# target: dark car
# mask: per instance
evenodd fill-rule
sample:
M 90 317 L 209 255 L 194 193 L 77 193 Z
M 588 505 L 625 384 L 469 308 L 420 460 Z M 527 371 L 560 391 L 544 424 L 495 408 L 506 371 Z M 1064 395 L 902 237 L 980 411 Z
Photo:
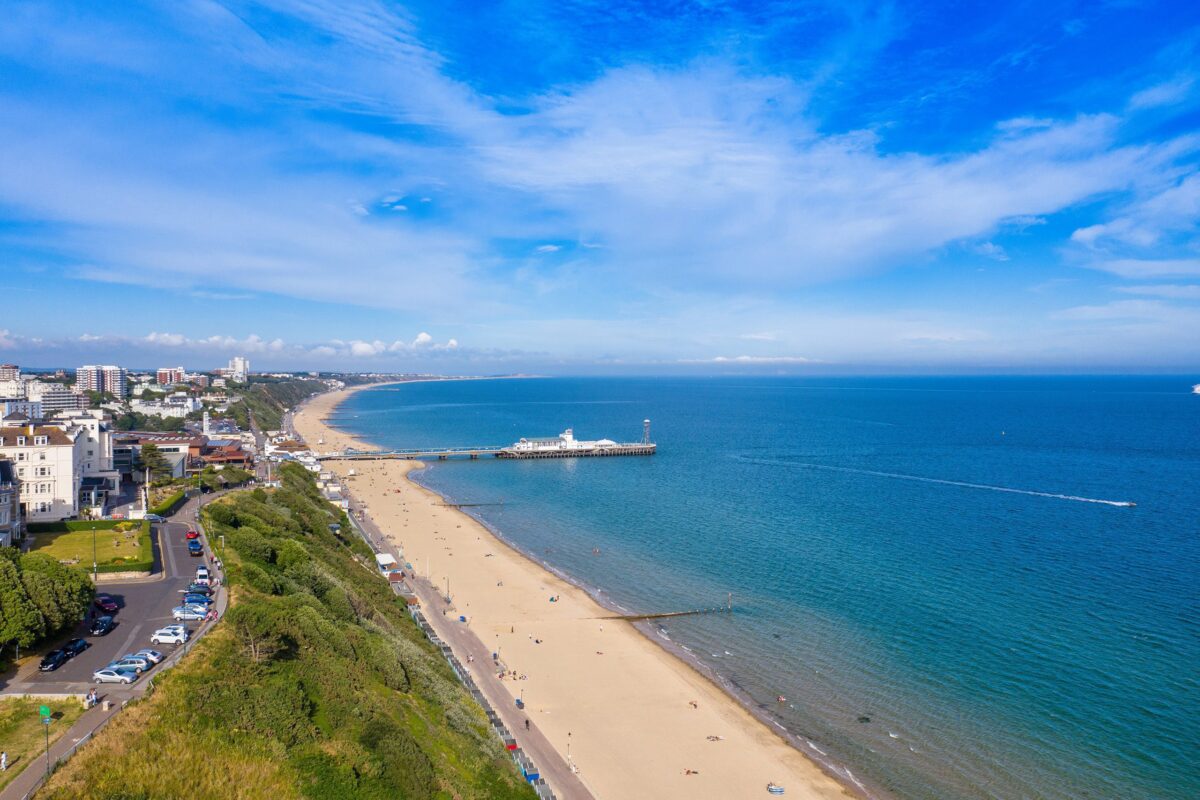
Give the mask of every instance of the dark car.
M 189 605 L 194 604 L 207 606 L 215 602 L 212 598 L 204 595 L 194 594 L 189 593 L 184 595 L 182 605 Z
M 195 583 L 191 583 L 184 592 L 186 594 L 195 594 L 207 596 L 211 596 L 213 592 L 211 587 Z
M 203 555 L 203 548 L 200 542 L 196 540 L 190 540 L 187 544 L 189 555 L 195 557 Z
M 98 594 L 94 601 L 94 605 L 105 612 L 109 613 L 113 613 L 117 611 L 119 607 L 114 598 L 107 594 Z
M 106 615 L 102 615 L 95 619 L 92 624 L 90 630 L 91 634 L 95 636 L 102 636 L 107 634 L 113 630 L 114 626 L 114 621 L 112 616 Z
M 68 657 L 73 657 L 81 653 L 90 646 L 89 642 L 82 638 L 75 638 L 66 643 L 62 649 L 66 653 Z
M 54 671 L 64 664 L 68 659 L 68 655 L 62 650 L 57 649 L 49 652 L 42 660 L 39 666 L 39 671 Z

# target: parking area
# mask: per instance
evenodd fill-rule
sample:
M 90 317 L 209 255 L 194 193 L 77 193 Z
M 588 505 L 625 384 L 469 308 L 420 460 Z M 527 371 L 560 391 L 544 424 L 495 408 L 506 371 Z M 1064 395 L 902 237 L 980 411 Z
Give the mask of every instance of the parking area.
M 0 686 L 0 694 L 84 694 L 93 687 L 92 673 L 126 654 L 148 646 L 168 656 L 176 649 L 176 645 L 152 645 L 149 638 L 155 630 L 174 621 L 170 611 L 181 602 L 183 589 L 190 583 L 198 566 L 210 564 L 210 552 L 204 539 L 205 553 L 200 557 L 188 555 L 186 533 L 192 526 L 182 522 L 168 522 L 153 525 L 155 569 L 150 578 L 127 582 L 100 583 L 97 592 L 109 594 L 120 607 L 114 615 L 116 626 L 105 636 L 90 636 L 87 620 L 80 624 L 72 635 L 86 639 L 91 645 L 87 650 L 71 659 L 53 672 L 39 672 L 37 660 L 26 663 L 16 674 Z M 181 519 L 191 519 L 194 506 L 190 504 L 177 515 Z M 186 622 L 187 627 L 195 634 L 201 622 Z

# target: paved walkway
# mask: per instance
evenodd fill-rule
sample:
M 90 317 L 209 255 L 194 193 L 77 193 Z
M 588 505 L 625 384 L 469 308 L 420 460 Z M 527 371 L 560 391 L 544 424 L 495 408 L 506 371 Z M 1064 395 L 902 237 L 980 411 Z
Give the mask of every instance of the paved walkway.
M 479 688 L 524 751 L 531 757 L 545 779 L 560 800 L 594 800 L 594 795 L 532 720 L 515 706 L 515 698 L 492 668 L 491 651 L 469 626 L 458 622 L 458 612 L 450 613 L 451 609 L 439 592 L 427 579 L 419 578 L 409 582 L 420 601 L 426 618 L 439 637 L 448 644 L 465 668 L 469 670 Z M 380 551 L 391 553 L 402 564 L 400 553 L 366 514 L 364 519 L 357 521 Z M 528 731 L 525 726 L 528 719 L 531 723 Z
M 50 746 L 51 764 L 56 765 L 72 756 L 77 748 L 86 742 L 131 700 L 144 696 L 158 675 L 178 663 L 216 622 L 201 624 L 190 642 L 172 652 L 146 679 L 130 686 L 107 684 L 99 687 L 100 704 L 86 711 L 67 732 Z M 0 800 L 24 800 L 39 788 L 45 777 L 45 754 L 29 761 L 20 775 L 0 792 Z M 197 506 L 194 498 L 176 512 L 171 521 L 193 522 Z M 218 620 L 223 617 L 228 605 L 228 591 L 223 584 L 216 593 Z M 25 690 L 36 692 L 36 686 L 30 684 Z M 159 536 L 168 535 L 160 527 Z M 106 711 L 103 706 L 105 700 L 110 704 Z M 165 559 L 160 569 L 166 570 Z M 217 572 L 218 576 L 223 578 L 223 573 Z

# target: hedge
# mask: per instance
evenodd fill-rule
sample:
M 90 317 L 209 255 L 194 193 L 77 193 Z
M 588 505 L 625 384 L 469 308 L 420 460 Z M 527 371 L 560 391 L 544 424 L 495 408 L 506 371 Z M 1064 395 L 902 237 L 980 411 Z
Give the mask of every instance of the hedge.
M 178 508 L 186 502 L 185 490 L 181 490 L 171 495 L 163 501 L 150 509 L 150 513 L 160 516 L 169 516 L 175 512 Z

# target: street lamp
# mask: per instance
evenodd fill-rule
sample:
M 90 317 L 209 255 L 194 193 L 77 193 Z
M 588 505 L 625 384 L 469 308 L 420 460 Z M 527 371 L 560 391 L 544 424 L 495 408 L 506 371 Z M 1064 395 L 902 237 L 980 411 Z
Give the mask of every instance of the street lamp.
M 92 526 L 93 536 L 93 582 L 96 583 L 98 579 L 97 550 L 97 529 L 94 521 Z

